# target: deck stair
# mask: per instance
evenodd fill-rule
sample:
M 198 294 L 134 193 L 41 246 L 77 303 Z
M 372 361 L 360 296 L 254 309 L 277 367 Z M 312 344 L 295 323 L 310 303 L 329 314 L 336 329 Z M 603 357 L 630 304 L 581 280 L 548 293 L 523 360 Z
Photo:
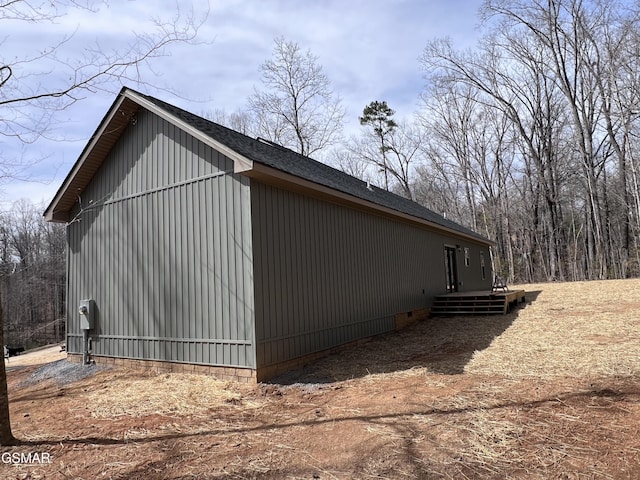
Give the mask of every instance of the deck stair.
M 495 292 L 476 292 L 454 293 L 442 295 L 435 297 L 431 309 L 431 316 L 479 315 L 502 315 L 507 313 L 520 302 L 525 302 L 525 290 L 515 290 L 517 291 Z

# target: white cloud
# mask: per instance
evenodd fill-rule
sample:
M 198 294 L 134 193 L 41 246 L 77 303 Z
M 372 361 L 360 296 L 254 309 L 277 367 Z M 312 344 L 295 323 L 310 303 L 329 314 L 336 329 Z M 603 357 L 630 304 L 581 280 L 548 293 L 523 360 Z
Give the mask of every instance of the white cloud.
M 297 43 L 317 56 L 332 84 L 334 91 L 343 99 L 352 131 L 358 128 L 357 117 L 371 100 L 386 100 L 399 117 L 409 116 L 415 109 L 423 81 L 418 59 L 427 41 L 435 37 L 449 36 L 461 48 L 472 46 L 475 41 L 476 12 L 482 0 L 323 0 L 313 1 L 291 0 L 216 0 L 210 2 L 209 16 L 200 31 L 201 44 L 173 46 L 170 51 L 171 55 L 153 60 L 153 72 L 145 71 L 145 80 L 161 89 L 145 91 L 197 113 L 222 109 L 232 111 L 245 106 L 247 97 L 260 80 L 259 64 L 271 57 L 274 37 L 282 36 Z M 69 57 L 77 56 L 82 49 L 96 41 L 105 48 L 119 48 L 132 40 L 132 32 L 150 32 L 154 26 L 151 17 L 171 18 L 176 12 L 176 0 L 155 2 L 137 1 L 102 3 L 98 13 L 74 10 L 54 24 L 32 25 L 3 22 L 3 34 L 8 35 L 0 53 L 0 62 L 9 55 L 20 56 L 36 53 L 64 35 L 78 29 L 71 41 L 62 48 L 60 53 Z M 57 171 L 53 185 L 17 183 L 0 187 L 6 198 L 43 194 L 52 196 L 114 99 L 112 92 L 86 93 L 86 98 L 61 114 L 60 142 L 37 143 L 28 147 L 33 158 L 47 157 L 37 172 Z M 2 145 L 3 153 L 15 151 L 16 146 Z M 47 79 L 54 83 L 58 72 L 52 71 Z M 187 12 L 184 2 L 179 2 L 183 14 Z

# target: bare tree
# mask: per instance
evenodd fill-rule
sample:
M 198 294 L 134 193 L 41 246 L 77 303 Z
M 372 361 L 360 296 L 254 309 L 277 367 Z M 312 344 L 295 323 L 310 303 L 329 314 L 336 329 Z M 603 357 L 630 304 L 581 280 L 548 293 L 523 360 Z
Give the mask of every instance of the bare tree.
M 488 34 L 478 52 L 456 52 L 447 41 L 434 41 L 429 44 L 422 59 L 424 65 L 429 69 L 436 97 L 448 98 L 449 105 L 440 109 L 443 113 L 444 132 L 450 137 L 447 142 L 459 167 L 460 174 L 470 186 L 466 189 L 469 205 L 473 214 L 474 207 L 470 190 L 475 179 L 469 176 L 474 170 L 469 168 L 473 155 L 481 158 L 480 165 L 484 162 L 482 150 L 478 150 L 478 142 L 473 146 L 473 137 L 467 133 L 477 131 L 486 120 L 472 116 L 475 103 L 480 103 L 491 109 L 496 109 L 508 120 L 520 146 L 527 178 L 534 178 L 545 191 L 543 196 L 535 196 L 535 206 L 542 206 L 539 212 L 542 216 L 534 218 L 534 228 L 544 230 L 541 236 L 535 236 L 536 240 L 543 238 L 542 242 L 531 242 L 534 249 L 542 248 L 541 257 L 546 265 L 547 278 L 563 278 L 562 270 L 558 260 L 563 243 L 558 235 L 561 218 L 557 210 L 558 200 L 554 182 L 557 156 L 552 143 L 554 130 L 558 121 L 558 102 L 553 82 L 544 76 L 546 69 L 537 46 L 526 38 L 515 36 L 508 39 L 500 39 Z M 453 84 L 459 87 L 446 86 Z M 443 97 L 443 92 L 449 92 Z
M 441 173 L 445 181 L 454 181 L 458 182 L 464 193 L 466 217 L 457 219 L 477 230 L 477 182 L 472 164 L 474 154 L 473 130 L 477 127 L 482 127 L 482 123 L 477 122 L 476 114 L 478 104 L 474 96 L 474 91 L 470 90 L 466 94 L 460 91 L 455 84 L 443 84 L 436 87 L 431 96 L 423 95 L 425 102 L 425 108 L 423 112 L 423 122 L 427 131 L 431 132 L 429 149 L 432 153 L 429 157 L 435 170 Z
M 262 89 L 256 89 L 249 99 L 249 108 L 254 118 L 258 134 L 268 139 L 295 150 L 305 156 L 313 155 L 336 143 L 340 138 L 344 114 L 340 99 L 335 97 L 331 89 L 329 80 L 318 63 L 318 59 L 310 51 L 302 52 L 298 44 L 278 37 L 275 41 L 273 57 L 262 64 Z
M 514 157 L 513 128 L 504 112 L 500 109 L 481 101 L 477 91 L 469 86 L 444 83 L 422 95 L 424 102 L 422 116 L 423 127 L 431 134 L 425 143 L 426 157 L 430 167 L 427 171 L 422 171 L 419 180 L 425 190 L 435 184 L 434 177 L 438 179 L 437 185 L 449 185 L 449 198 L 443 202 L 444 211 L 448 211 L 455 220 L 478 231 L 482 231 L 497 242 L 498 255 L 493 262 L 493 270 L 507 276 L 511 282 L 515 275 L 513 267 L 513 253 L 510 240 L 512 229 L 508 214 L 509 190 L 512 185 L 511 171 L 514 167 Z M 503 269 L 501 258 L 507 258 Z
M 3 244 L 1 249 L 9 253 L 3 258 L 1 284 L 5 299 L 3 310 L 6 316 L 4 337 L 9 345 L 13 344 L 28 347 L 40 346 L 44 343 L 61 341 L 60 336 L 53 334 L 60 329 L 64 313 L 65 277 L 65 243 L 64 228 L 59 225 L 47 223 L 42 216 L 43 205 L 37 206 L 25 200 L 21 200 L 14 203 L 11 209 L 4 214 L 4 229 L 6 233 L 0 240 Z
M 595 0 L 486 0 L 483 5 L 484 35 L 475 51 L 458 52 L 446 40 L 434 40 L 427 45 L 421 62 L 427 71 L 433 98 L 450 102 L 431 129 L 450 147 L 445 156 L 456 160 L 446 168 L 470 184 L 463 190 L 472 215 L 477 207 L 468 200 L 474 198 L 470 193 L 477 181 L 484 198 L 483 173 L 474 162 L 478 141 L 472 134 L 481 131 L 489 116 L 472 120 L 473 129 L 464 129 L 464 115 L 453 115 L 472 95 L 476 102 L 501 113 L 510 124 L 511 138 L 507 139 L 512 153 L 509 210 L 504 212 L 516 227 L 511 239 L 515 261 L 521 257 L 522 279 L 576 279 L 626 276 L 640 269 L 638 210 L 638 159 L 633 153 L 638 143 L 639 102 L 637 73 L 640 57 L 637 47 L 640 29 L 640 6 L 626 2 Z M 635 247 L 636 266 L 630 262 Z M 451 96 L 441 96 L 449 88 Z
M 23 144 L 34 143 L 49 131 L 57 114 L 83 98 L 86 94 L 100 90 L 113 90 L 124 82 L 147 83 L 141 72 L 142 66 L 150 66 L 153 59 L 166 54 L 171 44 L 195 41 L 200 23 L 192 14 L 185 16 L 178 11 L 173 17 L 165 20 L 154 20 L 155 28 L 152 33 L 134 34 L 129 43 L 121 50 L 106 50 L 98 43 L 87 45 L 78 54 L 66 49 L 74 34 L 70 32 L 57 42 L 31 56 L 16 57 L 0 47 L 0 136 L 15 138 Z M 86 12 L 97 12 L 97 8 L 89 1 L 83 3 L 73 0 L 43 3 L 36 8 L 27 1 L 15 0 L 0 3 L 0 20 L 6 26 L 10 22 L 23 22 L 24 28 L 38 28 L 43 23 L 55 23 L 74 9 L 81 9 Z M 0 365 L 0 446 L 16 443 L 10 427 L 5 362 Z M 22 166 L 21 158 L 1 164 L 2 175 L 15 177 Z M 4 345 L 3 322 L 0 312 L 0 344 Z M 50 73 L 54 68 L 59 74 L 59 81 L 54 81 Z
M 361 155 L 357 154 L 350 150 L 345 148 L 346 149 L 337 149 L 333 151 L 330 159 L 330 163 L 340 170 L 352 176 L 368 182 L 375 182 L 376 176 L 374 171 L 372 173 L 371 164 L 364 159 Z
M 403 120 L 399 122 L 398 127 L 391 135 L 391 141 L 386 163 L 387 168 L 396 180 L 398 184 L 400 194 L 412 200 L 416 199 L 414 190 L 415 176 L 415 171 L 423 161 L 423 146 L 425 139 L 425 132 L 421 129 L 418 121 L 415 118 L 410 121 Z
M 216 109 L 212 113 L 204 114 L 203 117 L 208 118 L 219 124 L 249 136 L 256 135 L 256 128 L 254 120 L 249 112 L 238 109 L 230 113 L 229 113 L 223 109 Z
M 631 233 L 631 194 L 627 180 L 629 171 L 627 141 L 636 117 L 637 101 L 633 93 L 635 81 L 633 71 L 638 64 L 637 40 L 640 23 L 638 5 L 625 2 L 596 0 L 550 0 L 544 2 L 488 0 L 485 4 L 486 17 L 497 19 L 501 30 L 510 39 L 516 34 L 525 36 L 538 45 L 546 60 L 544 75 L 558 87 L 564 99 L 571 125 L 576 171 L 580 174 L 584 199 L 584 228 L 586 276 L 590 278 L 626 275 Z M 617 184 L 613 187 L 609 169 L 616 170 Z

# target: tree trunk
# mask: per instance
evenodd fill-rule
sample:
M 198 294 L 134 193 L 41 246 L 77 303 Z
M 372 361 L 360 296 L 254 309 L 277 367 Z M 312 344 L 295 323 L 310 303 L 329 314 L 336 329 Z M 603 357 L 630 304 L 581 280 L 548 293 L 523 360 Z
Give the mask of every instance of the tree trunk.
M 17 443 L 12 433 L 10 423 L 9 406 L 5 361 L 4 358 L 0 368 L 0 446 L 12 445 Z M 0 345 L 4 346 L 3 323 L 3 318 L 1 301 L 0 297 Z

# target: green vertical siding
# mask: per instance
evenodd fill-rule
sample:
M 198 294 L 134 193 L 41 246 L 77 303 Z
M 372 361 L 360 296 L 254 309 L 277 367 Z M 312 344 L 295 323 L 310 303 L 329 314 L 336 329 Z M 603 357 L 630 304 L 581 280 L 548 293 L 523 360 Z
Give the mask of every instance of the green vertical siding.
M 429 306 L 434 296 L 445 292 L 444 244 L 462 244 L 460 240 L 425 229 L 254 182 L 252 186 L 253 242 L 255 281 L 257 364 L 262 367 L 394 329 L 396 314 Z M 462 255 L 459 261 L 459 277 L 463 283 L 460 290 L 470 290 L 490 287 L 491 281 L 481 281 L 479 253 L 485 246 L 464 244 L 475 257 L 476 266 L 465 267 Z
M 84 211 L 68 228 L 69 247 L 68 350 L 74 354 L 82 351 L 77 305 L 82 298 L 94 298 L 98 314 L 97 328 L 92 333 L 94 354 L 128 358 L 140 358 L 212 365 L 255 367 L 253 286 L 252 243 L 249 211 L 250 203 L 249 180 L 234 174 L 232 161 L 153 114 L 141 110 L 134 125 L 129 126 L 81 198 Z

